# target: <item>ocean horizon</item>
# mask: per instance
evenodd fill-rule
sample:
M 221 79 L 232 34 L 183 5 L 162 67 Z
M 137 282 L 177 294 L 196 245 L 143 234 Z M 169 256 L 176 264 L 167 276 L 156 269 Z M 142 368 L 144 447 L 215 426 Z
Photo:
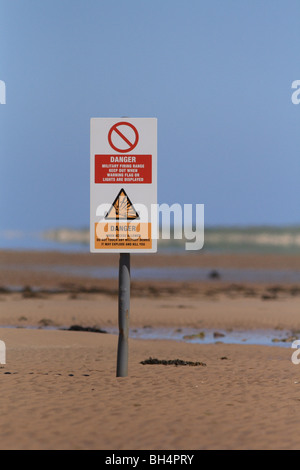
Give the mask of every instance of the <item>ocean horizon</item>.
M 201 251 L 211 253 L 228 253 L 295 254 L 300 254 L 300 226 L 266 226 L 213 226 L 205 228 L 204 241 L 204 246 Z M 61 227 L 40 231 L 0 230 L 0 249 L 5 250 L 26 250 L 80 252 L 89 252 L 89 228 L 75 228 Z M 186 238 L 176 239 L 172 237 L 168 240 L 160 238 L 158 241 L 158 252 L 165 253 L 185 253 Z

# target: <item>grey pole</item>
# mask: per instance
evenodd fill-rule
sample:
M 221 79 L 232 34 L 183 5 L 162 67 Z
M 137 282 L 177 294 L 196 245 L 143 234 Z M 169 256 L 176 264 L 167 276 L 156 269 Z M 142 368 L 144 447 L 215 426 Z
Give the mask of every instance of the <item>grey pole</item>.
M 128 341 L 129 327 L 130 305 L 130 253 L 120 253 L 119 268 L 119 300 L 118 309 L 119 331 L 118 349 L 117 358 L 117 377 L 126 377 L 128 374 Z

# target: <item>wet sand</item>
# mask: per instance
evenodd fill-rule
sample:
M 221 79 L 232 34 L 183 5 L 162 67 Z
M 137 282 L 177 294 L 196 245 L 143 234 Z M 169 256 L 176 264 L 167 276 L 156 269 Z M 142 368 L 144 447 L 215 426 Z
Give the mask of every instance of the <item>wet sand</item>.
M 300 410 L 300 367 L 291 363 L 291 348 L 261 346 L 214 344 L 208 345 L 162 340 L 147 340 L 130 339 L 129 377 L 115 378 L 117 335 L 45 330 L 44 326 L 63 327 L 75 324 L 104 328 L 117 327 L 117 281 L 88 279 L 37 271 L 35 266 L 56 264 L 105 263 L 110 266 L 118 263 L 118 257 L 44 253 L 0 252 L 0 325 L 12 325 L 20 328 L 0 328 L 0 339 L 7 343 L 7 364 L 0 370 L 1 406 L 0 449 L 163 449 L 300 449 L 297 433 Z M 139 282 L 133 282 L 130 321 L 132 329 L 146 326 L 176 328 L 184 327 L 226 329 L 300 329 L 298 285 L 245 284 L 227 285 L 220 280 L 209 280 L 205 283 Z M 224 256 L 199 255 L 174 257 L 160 255 L 132 257 L 132 264 L 151 263 L 179 267 L 183 265 L 218 267 L 225 266 L 279 269 L 300 269 L 300 257 L 268 256 Z M 179 359 L 187 361 L 204 362 L 207 366 L 141 365 L 149 357 L 165 360 Z M 23 329 L 29 325 L 41 328 L 34 330 Z

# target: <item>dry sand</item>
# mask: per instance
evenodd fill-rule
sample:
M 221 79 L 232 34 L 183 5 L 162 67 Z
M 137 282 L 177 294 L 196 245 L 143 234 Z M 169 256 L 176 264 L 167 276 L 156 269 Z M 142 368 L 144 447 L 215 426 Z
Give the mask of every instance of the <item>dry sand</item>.
M 0 328 L 0 339 L 7 343 L 7 364 L 0 370 L 1 406 L 0 449 L 148 449 L 152 450 L 207 449 L 299 449 L 298 422 L 300 415 L 300 366 L 292 365 L 290 348 L 242 345 L 213 344 L 209 345 L 161 340 L 130 340 L 129 377 L 115 378 L 117 336 L 108 334 L 17 328 Z M 299 329 L 299 294 L 296 286 L 244 285 L 227 285 L 217 281 L 198 284 L 169 282 L 134 283 L 131 310 L 131 327 L 151 326 L 238 329 L 275 328 Z M 0 291 L 0 325 L 29 326 L 69 326 L 75 323 L 85 326 L 117 327 L 116 282 L 56 276 L 49 271 L 39 272 L 35 266 L 57 264 L 93 264 L 95 259 L 108 266 L 117 263 L 117 257 L 1 252 L 0 286 L 40 287 L 37 293 L 27 288 L 22 292 Z M 300 269 L 300 258 L 280 257 L 219 257 L 199 256 L 165 257 L 157 255 L 143 258 L 148 265 L 194 265 L 248 267 L 256 261 L 256 267 Z M 151 357 L 162 359 L 178 359 L 205 362 L 206 366 L 143 365 L 139 362 Z M 132 261 L 138 265 L 142 258 L 138 256 Z

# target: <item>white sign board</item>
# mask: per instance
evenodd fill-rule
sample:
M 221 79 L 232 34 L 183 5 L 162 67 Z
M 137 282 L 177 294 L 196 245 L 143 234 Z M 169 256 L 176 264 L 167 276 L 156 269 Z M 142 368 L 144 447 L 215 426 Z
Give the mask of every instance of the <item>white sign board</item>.
M 102 252 L 107 253 L 141 253 L 157 251 L 157 118 L 91 118 L 90 178 L 90 251 L 94 253 Z

